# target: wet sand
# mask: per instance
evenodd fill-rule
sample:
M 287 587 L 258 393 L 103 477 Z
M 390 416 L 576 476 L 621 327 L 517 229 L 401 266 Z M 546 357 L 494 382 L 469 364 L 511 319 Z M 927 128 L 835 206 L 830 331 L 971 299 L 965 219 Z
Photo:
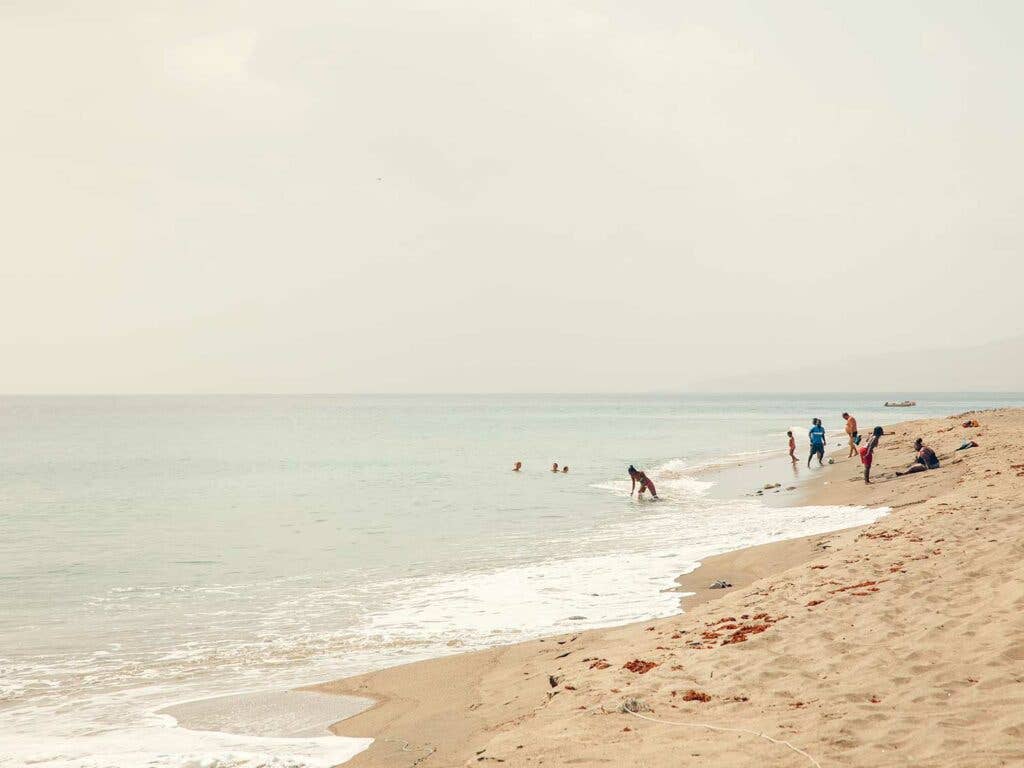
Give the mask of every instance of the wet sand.
M 162 709 L 157 713 L 173 717 L 181 727 L 198 731 L 210 731 L 263 737 L 286 738 L 314 737 L 327 735 L 332 724 L 365 710 L 375 704 L 374 699 L 341 696 L 311 691 L 264 691 L 221 696 L 181 703 Z

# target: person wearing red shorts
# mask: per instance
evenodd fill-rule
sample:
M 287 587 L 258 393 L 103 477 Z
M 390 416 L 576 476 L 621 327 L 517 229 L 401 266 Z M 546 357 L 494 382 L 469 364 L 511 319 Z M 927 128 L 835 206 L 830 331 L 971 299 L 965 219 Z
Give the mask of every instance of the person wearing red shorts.
M 877 446 L 884 432 L 882 427 L 876 426 L 873 431 L 872 436 L 864 447 L 860 447 L 860 455 L 862 463 L 864 466 L 864 482 L 870 485 L 870 473 L 873 460 L 873 451 Z

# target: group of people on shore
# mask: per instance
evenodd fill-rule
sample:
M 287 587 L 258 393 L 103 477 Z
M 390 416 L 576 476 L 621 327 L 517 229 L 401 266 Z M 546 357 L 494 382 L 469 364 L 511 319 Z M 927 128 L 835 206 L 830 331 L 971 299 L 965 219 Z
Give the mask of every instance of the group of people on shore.
M 870 476 L 874 452 L 885 433 L 881 426 L 874 427 L 871 435 L 864 446 L 859 446 L 863 439 L 858 430 L 856 419 L 846 411 L 841 415 L 845 422 L 845 431 L 848 437 L 849 451 L 847 459 L 859 454 L 864 470 L 864 483 L 871 484 Z M 939 468 L 939 460 L 933 449 L 925 445 L 922 438 L 917 438 L 914 445 L 916 456 L 915 461 L 906 470 L 895 472 L 898 476 Z M 809 431 L 810 451 L 807 461 L 808 469 L 814 456 L 819 460 L 819 466 L 823 466 L 823 461 L 826 442 L 826 433 L 820 418 L 813 418 Z M 796 444 L 792 431 L 788 431 L 789 445 L 789 455 L 795 464 L 798 460 L 795 454 Z
M 874 452 L 880 442 L 880 438 L 886 434 L 881 426 L 874 427 L 870 436 L 864 446 L 859 446 L 863 439 L 858 430 L 856 418 L 847 412 L 841 414 L 845 422 L 845 431 L 848 437 L 849 451 L 847 459 L 859 454 L 864 470 L 864 483 L 871 484 L 870 476 Z M 917 438 L 914 445 L 916 459 L 906 470 L 895 472 L 897 477 L 940 467 L 939 460 L 934 450 L 925 445 L 922 438 Z M 820 418 L 813 418 L 809 432 L 810 452 L 807 459 L 807 467 L 810 468 L 812 459 L 817 457 L 820 466 L 824 465 L 824 454 L 827 441 L 825 429 Z M 642 498 L 648 491 L 652 500 L 658 500 L 656 488 L 646 473 L 630 465 L 628 471 L 631 482 L 630 497 L 639 488 L 638 498 Z M 798 463 L 795 438 L 791 430 L 787 431 L 789 455 L 793 463 Z M 569 472 L 568 464 L 560 468 L 556 461 L 551 468 L 551 472 L 565 474 Z M 513 472 L 520 472 L 523 465 L 521 461 L 515 461 Z

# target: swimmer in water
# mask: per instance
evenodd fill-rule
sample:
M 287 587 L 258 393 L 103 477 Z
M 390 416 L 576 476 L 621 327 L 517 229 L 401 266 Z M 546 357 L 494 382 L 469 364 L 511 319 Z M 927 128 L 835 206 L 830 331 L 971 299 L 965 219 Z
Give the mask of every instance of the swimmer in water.
M 513 471 L 518 472 L 521 470 L 522 466 L 522 462 L 520 461 L 516 461 L 513 468 Z
M 562 472 L 563 474 L 569 472 L 569 467 L 570 466 L 566 465 L 564 467 L 563 465 Z
M 628 471 L 631 478 L 632 484 L 630 496 L 632 496 L 637 484 L 640 483 L 640 489 L 638 494 L 638 498 L 642 497 L 645 490 L 650 490 L 652 499 L 658 499 L 657 493 L 654 485 L 644 472 L 637 470 L 634 466 L 630 465 Z
M 557 462 L 554 462 L 552 466 L 551 472 L 556 473 L 559 471 L 559 467 Z

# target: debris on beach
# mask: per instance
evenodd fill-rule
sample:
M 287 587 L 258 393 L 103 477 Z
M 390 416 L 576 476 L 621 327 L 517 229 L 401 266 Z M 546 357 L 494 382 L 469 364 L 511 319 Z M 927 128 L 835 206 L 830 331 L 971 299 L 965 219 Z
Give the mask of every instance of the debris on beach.
M 635 659 L 623 665 L 624 668 L 637 674 L 644 674 L 659 665 L 654 662 L 639 659 Z
M 704 692 L 691 689 L 681 696 L 683 701 L 695 701 L 705 703 L 711 701 L 711 696 Z
M 638 698 L 628 698 L 621 703 L 618 709 L 619 713 L 635 713 L 647 711 L 650 711 L 650 707 L 642 700 Z
M 763 633 L 776 623 L 786 618 L 785 615 L 774 618 L 766 613 L 760 613 L 753 616 L 751 620 L 758 623 L 749 623 L 736 627 L 734 631 L 726 638 L 721 641 L 722 646 L 740 643 L 746 641 L 750 635 Z
M 852 590 L 859 589 L 870 588 L 870 591 L 877 592 L 878 590 L 876 585 L 887 581 L 887 579 L 882 579 L 878 581 L 870 580 L 851 585 L 838 588 L 830 591 L 830 594 L 835 594 Z

